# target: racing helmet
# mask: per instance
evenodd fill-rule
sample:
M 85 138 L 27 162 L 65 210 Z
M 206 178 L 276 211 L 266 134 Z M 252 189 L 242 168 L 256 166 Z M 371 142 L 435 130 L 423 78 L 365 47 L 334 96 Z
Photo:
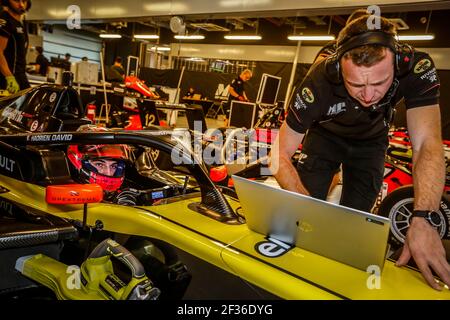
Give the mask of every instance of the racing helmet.
M 126 164 L 130 157 L 130 152 L 128 146 L 124 145 L 106 145 L 101 144 L 97 145 L 71 145 L 68 147 L 67 156 L 70 162 L 75 168 L 78 173 L 78 179 L 85 183 L 95 183 L 100 185 L 105 192 L 113 192 L 118 190 L 121 186 L 124 180 Z M 108 131 L 108 129 L 90 125 L 80 127 L 77 131 L 94 131 L 99 132 Z M 111 169 L 102 171 L 101 166 L 106 166 L 111 165 Z M 109 161 L 114 161 L 114 164 L 102 162 Z

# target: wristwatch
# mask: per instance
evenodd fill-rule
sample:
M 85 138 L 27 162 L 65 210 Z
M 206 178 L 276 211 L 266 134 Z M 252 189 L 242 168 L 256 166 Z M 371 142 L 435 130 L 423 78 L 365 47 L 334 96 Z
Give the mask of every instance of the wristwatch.
M 439 227 L 442 225 L 442 221 L 440 216 L 436 211 L 428 210 L 414 210 L 412 214 L 411 218 L 416 217 L 421 217 L 425 219 L 431 226 L 435 227 Z

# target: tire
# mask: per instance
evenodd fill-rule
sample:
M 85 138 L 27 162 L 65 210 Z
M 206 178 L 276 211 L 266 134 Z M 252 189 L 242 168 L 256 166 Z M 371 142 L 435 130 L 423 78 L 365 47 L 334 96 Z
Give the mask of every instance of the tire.
M 414 202 L 414 194 L 413 185 L 401 187 L 393 191 L 384 199 L 380 205 L 378 212 L 379 215 L 389 218 L 391 224 L 390 227 L 389 244 L 391 245 L 391 249 L 396 250 L 403 246 L 409 225 Z M 441 238 L 448 238 L 450 222 L 450 205 L 448 200 L 446 197 L 442 197 L 439 210 L 437 211 L 441 219 L 442 223 L 437 229 L 438 233 Z

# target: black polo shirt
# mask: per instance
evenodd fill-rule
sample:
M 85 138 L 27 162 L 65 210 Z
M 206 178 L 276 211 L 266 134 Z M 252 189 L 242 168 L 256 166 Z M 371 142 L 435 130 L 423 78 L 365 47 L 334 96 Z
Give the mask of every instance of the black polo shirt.
M 240 96 L 242 96 L 245 90 L 244 89 L 244 81 L 238 76 L 237 78 L 232 81 L 230 85 L 235 91 Z M 239 98 L 232 96 L 230 93 L 230 100 L 236 100 Z
M 45 76 L 47 73 L 47 69 L 49 65 L 49 62 L 47 58 L 42 54 L 41 54 L 37 56 L 36 61 L 36 65 L 37 63 L 40 67 L 39 68 L 39 74 Z
M 28 35 L 25 27 L 23 23 L 13 18 L 7 11 L 0 12 L 0 36 L 8 39 L 8 44 L 4 51 L 4 54 L 11 72 L 15 75 L 20 74 L 25 74 L 26 70 L 26 55 L 28 44 Z
M 308 129 L 316 127 L 326 130 L 337 136 L 359 140 L 378 137 L 387 133 L 389 125 L 386 116 L 393 107 L 403 99 L 407 109 L 437 104 L 439 103 L 439 80 L 435 66 L 430 56 L 423 52 L 415 51 L 413 67 L 408 73 L 400 78 L 395 78 L 390 88 L 383 99 L 376 105 L 369 107 L 363 107 L 349 95 L 343 84 L 334 84 L 328 79 L 325 69 L 325 60 L 313 66 L 296 92 L 290 105 L 286 121 L 290 128 L 300 133 L 305 133 Z

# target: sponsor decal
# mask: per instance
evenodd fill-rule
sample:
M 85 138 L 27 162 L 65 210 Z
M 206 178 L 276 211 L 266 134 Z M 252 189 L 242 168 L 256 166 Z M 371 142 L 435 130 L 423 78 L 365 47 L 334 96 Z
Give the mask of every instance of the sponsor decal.
M 39 124 L 38 120 L 34 120 L 31 125 L 30 127 L 30 131 L 34 132 L 38 128 Z
M 71 134 L 53 134 L 49 135 L 39 135 L 27 136 L 27 141 L 36 142 L 58 141 L 71 141 L 73 137 L 73 135 Z
M 266 241 L 258 242 L 255 246 L 255 250 L 260 254 L 266 257 L 273 258 L 279 257 L 283 255 L 287 252 L 292 249 L 293 246 L 290 245 L 276 239 L 269 237 L 268 237 Z
M 294 107 L 298 110 L 302 109 L 305 110 L 307 109 L 307 106 L 302 99 L 298 93 L 296 96 L 295 104 L 294 102 Z
M 18 34 L 23 34 L 24 33 L 23 28 L 24 27 L 17 27 L 16 30 Z
M 420 60 L 415 66 L 414 69 L 414 73 L 417 74 L 421 73 L 427 70 L 431 67 L 432 64 L 430 60 L 425 58 L 425 59 Z
M 309 103 L 313 103 L 315 99 L 313 94 L 311 90 L 307 87 L 306 87 L 302 89 L 302 96 L 305 101 Z
M 55 92 L 51 94 L 49 100 L 52 104 L 56 99 L 57 95 L 57 94 L 56 92 Z
M 22 122 L 23 117 L 22 112 L 13 108 L 9 107 L 5 107 L 2 113 L 2 116 L 6 118 L 10 119 L 17 122 Z
M 422 80 L 426 79 L 432 83 L 435 82 L 437 82 L 437 75 L 436 68 L 434 68 L 428 71 L 419 78 Z
M 8 158 L 8 157 L 1 155 L 0 156 L 0 168 L 1 168 L 12 173 L 14 172 L 14 168 L 15 162 L 14 160 Z
M 327 113 L 327 116 L 334 116 L 342 112 L 345 112 L 346 110 L 346 103 L 344 102 L 340 102 L 335 104 L 334 105 L 329 107 L 329 109 Z

